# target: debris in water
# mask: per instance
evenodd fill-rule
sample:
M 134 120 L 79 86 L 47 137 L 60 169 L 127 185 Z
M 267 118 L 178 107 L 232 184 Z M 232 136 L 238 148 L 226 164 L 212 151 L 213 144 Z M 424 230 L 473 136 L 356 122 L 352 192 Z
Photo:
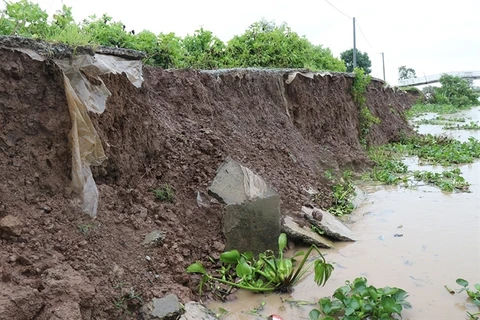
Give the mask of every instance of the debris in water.
M 270 315 L 267 319 L 268 320 L 283 320 L 283 318 L 278 315 L 274 314 Z
M 446 284 L 445 286 L 444 286 L 447 291 L 451 294 L 453 294 L 451 295 L 455 294 L 455 291 L 447 286 Z
M 378 239 L 382 241 L 384 240 L 384 236 L 379 236 Z
M 394 234 L 394 237 L 403 237 L 403 234 Z

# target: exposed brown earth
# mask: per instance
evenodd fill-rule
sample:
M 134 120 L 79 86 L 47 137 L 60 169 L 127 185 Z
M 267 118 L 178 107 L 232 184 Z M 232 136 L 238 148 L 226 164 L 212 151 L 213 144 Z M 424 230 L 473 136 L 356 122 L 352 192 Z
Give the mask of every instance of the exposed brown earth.
M 133 295 L 140 295 L 143 301 L 175 292 L 184 302 L 196 298 L 196 280 L 185 273 L 185 267 L 194 261 L 217 256 L 224 248 L 221 222 L 223 207 L 211 199 L 206 192 L 219 166 L 227 156 L 237 160 L 261 176 L 281 194 L 283 214 L 296 216 L 302 205 L 310 201 L 306 188 L 317 189 L 324 197 L 323 206 L 329 206 L 331 182 L 323 176 L 327 168 L 339 173 L 343 169 L 361 170 L 371 165 L 358 138 L 359 127 L 358 110 L 351 98 L 350 89 L 353 79 L 343 74 L 315 76 L 313 80 L 299 75 L 290 85 L 285 83 L 288 71 L 237 70 L 213 72 L 189 70 L 167 70 L 145 67 L 144 72 L 145 81 L 141 89 L 134 88 L 123 75 L 114 75 L 102 77 L 113 95 L 108 99 L 106 113 L 91 116 L 101 137 L 108 159 L 102 166 L 93 169 L 100 193 L 98 216 L 95 220 L 77 210 L 70 184 L 71 157 L 68 137 L 70 121 L 61 72 L 52 63 L 36 61 L 21 53 L 0 48 L 0 319 L 112 319 L 135 318 L 135 312 L 142 303 Z M 373 114 L 381 119 L 381 123 L 373 127 L 368 138 L 371 145 L 382 144 L 399 138 L 402 132 L 411 132 L 400 111 L 412 105 L 412 96 L 386 88 L 378 81 L 368 87 L 367 102 Z M 166 183 L 172 186 L 176 196 L 173 204 L 156 201 L 152 190 Z M 153 246 L 143 245 L 144 235 L 154 230 L 165 232 L 164 240 Z M 206 204 L 200 207 L 197 202 L 197 190 Z

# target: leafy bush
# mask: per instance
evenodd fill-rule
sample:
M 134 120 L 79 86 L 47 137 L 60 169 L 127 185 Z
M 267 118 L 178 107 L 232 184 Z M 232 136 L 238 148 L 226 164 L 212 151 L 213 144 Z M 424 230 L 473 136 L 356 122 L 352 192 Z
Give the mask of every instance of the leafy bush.
M 187 35 L 183 41 L 183 46 L 185 50 L 185 55 L 184 59 L 185 67 L 203 69 L 215 69 L 227 67 L 226 47 L 224 43 L 210 31 L 201 28 L 192 35 Z
M 320 70 L 345 71 L 345 66 L 342 61 L 333 57 L 329 49 L 325 49 L 320 46 L 315 46 L 309 42 L 306 38 L 301 37 L 290 29 L 286 23 L 277 25 L 273 22 L 269 22 L 265 20 L 261 20 L 252 24 L 242 35 L 236 36 L 228 42 L 228 54 L 232 62 L 232 66 L 239 67 L 301 68 L 307 68 L 315 71 Z
M 480 104 L 477 95 L 470 86 L 468 81 L 459 77 L 458 77 L 445 74 L 441 76 L 440 81 L 441 87 L 435 88 L 435 92 L 434 96 L 436 103 L 441 104 L 450 104 L 458 108 L 467 107 Z

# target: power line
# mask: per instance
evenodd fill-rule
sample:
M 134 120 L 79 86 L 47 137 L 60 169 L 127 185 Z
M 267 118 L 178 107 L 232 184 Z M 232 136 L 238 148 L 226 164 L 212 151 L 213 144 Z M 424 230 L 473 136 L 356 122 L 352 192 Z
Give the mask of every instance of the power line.
M 377 49 L 376 51 L 368 40 L 363 32 L 363 31 L 358 21 L 358 20 L 357 18 L 356 22 L 358 26 L 359 30 L 362 35 L 362 36 L 365 40 L 372 50 L 380 54 L 382 52 L 377 52 Z
M 348 15 L 336 7 L 331 3 L 327 0 L 323 0 L 326 2 L 336 10 L 346 17 L 350 19 L 352 19 L 352 17 Z

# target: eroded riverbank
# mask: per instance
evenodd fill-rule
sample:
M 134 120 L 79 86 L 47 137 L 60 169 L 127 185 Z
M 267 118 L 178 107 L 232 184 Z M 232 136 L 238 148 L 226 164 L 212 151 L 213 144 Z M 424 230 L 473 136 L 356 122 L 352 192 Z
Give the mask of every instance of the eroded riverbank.
M 319 289 L 314 283 L 311 275 L 300 282 L 291 295 L 267 295 L 239 292 L 237 301 L 227 303 L 211 302 L 208 307 L 217 311 L 222 308 L 230 312 L 221 319 L 255 319 L 257 316 L 246 313 L 266 302 L 264 308 L 259 314 L 265 316 L 274 313 L 281 315 L 285 319 L 308 319 L 308 313 L 312 306 L 294 306 L 281 300 L 284 299 L 316 302 L 319 298 L 330 295 L 347 280 L 362 276 L 367 278 L 370 284 L 378 287 L 395 286 L 407 290 L 413 308 L 402 313 L 404 319 L 465 319 L 467 310 L 472 312 L 479 311 L 477 307 L 470 303 L 464 293 L 452 295 L 443 287 L 458 288 L 454 280 L 461 277 L 474 283 L 478 283 L 480 272 L 480 162 L 458 166 L 470 185 L 470 193 L 443 193 L 439 189 L 429 186 L 419 185 L 416 189 L 384 186 L 362 185 L 361 187 L 367 194 L 367 199 L 350 217 L 349 225 L 358 237 L 358 242 L 338 244 L 335 250 L 324 250 L 328 261 L 335 262 L 335 271 L 325 287 Z M 471 136 L 478 138 L 479 131 L 448 130 L 447 134 L 464 141 Z M 476 107 L 447 117 L 465 117 L 477 122 L 480 116 L 480 108 Z M 414 158 L 405 160 L 411 170 L 419 168 L 435 171 L 442 169 L 441 166 L 418 166 Z M 419 133 L 440 133 L 445 132 L 439 125 L 422 125 L 419 129 Z

